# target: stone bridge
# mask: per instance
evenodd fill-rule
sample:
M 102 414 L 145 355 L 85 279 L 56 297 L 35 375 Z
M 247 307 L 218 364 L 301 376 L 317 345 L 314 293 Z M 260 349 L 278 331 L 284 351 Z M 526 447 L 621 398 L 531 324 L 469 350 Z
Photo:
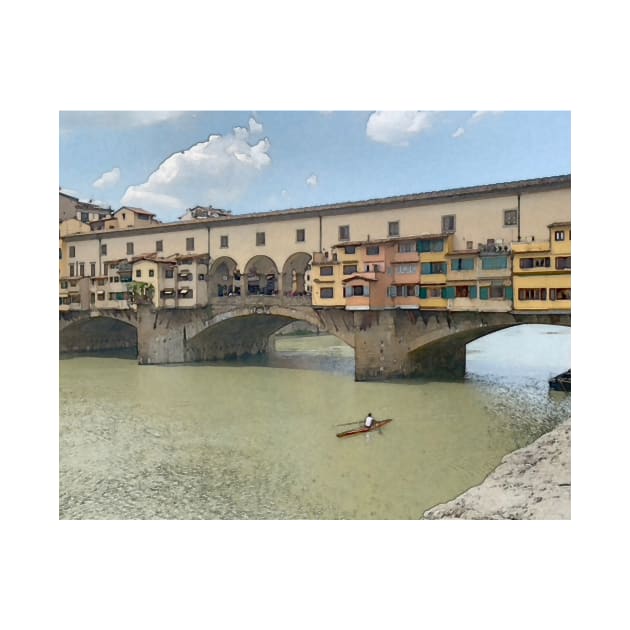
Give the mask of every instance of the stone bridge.
M 401 310 L 355 311 L 334 308 L 316 309 L 307 304 L 283 299 L 259 298 L 226 298 L 201 309 L 158 309 L 145 305 L 138 306 L 136 310 L 76 312 L 60 314 L 60 348 L 64 351 L 99 350 L 117 347 L 132 347 L 137 343 L 139 364 L 163 364 L 227 359 L 266 352 L 271 349 L 270 337 L 292 321 L 305 321 L 321 331 L 335 336 L 355 350 L 355 380 L 381 380 L 404 376 L 447 377 L 463 377 L 465 372 L 466 344 L 485 335 L 519 324 L 552 324 L 570 326 L 570 313 L 505 313 Z

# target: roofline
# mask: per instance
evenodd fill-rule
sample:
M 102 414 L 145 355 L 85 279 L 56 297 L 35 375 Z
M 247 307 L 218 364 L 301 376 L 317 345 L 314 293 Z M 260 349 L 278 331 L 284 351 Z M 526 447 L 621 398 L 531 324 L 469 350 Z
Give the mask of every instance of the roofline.
M 211 218 L 169 222 L 131 228 L 122 228 L 103 233 L 114 236 L 123 232 L 128 234 L 132 230 L 137 233 L 148 233 L 155 230 L 178 231 L 187 229 L 221 225 L 225 226 L 296 218 L 300 216 L 313 218 L 328 215 L 349 214 L 370 211 L 375 211 L 386 208 L 425 205 L 436 203 L 449 203 L 473 199 L 538 192 L 549 190 L 571 188 L 571 174 L 476 186 L 449 189 L 413 194 L 299 208 L 242 214 Z M 84 239 L 88 238 L 88 234 L 75 235 Z

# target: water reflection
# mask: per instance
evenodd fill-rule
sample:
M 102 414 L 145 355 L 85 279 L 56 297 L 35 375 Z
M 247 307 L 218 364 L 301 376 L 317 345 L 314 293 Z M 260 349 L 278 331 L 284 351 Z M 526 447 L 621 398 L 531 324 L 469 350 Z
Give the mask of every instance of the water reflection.
M 570 331 L 521 326 L 474 342 L 469 349 L 467 379 L 454 383 L 415 380 L 386 383 L 355 383 L 352 350 L 332 337 L 287 337 L 278 341 L 276 354 L 268 358 L 216 364 L 171 366 L 138 366 L 133 359 L 77 357 L 60 362 L 60 518 L 309 519 L 418 518 L 426 508 L 449 499 L 482 480 L 507 452 L 526 444 L 570 414 L 570 395 L 549 395 L 546 378 L 567 368 L 570 362 Z M 338 440 L 336 425 L 359 419 L 369 410 L 395 421 L 379 432 Z

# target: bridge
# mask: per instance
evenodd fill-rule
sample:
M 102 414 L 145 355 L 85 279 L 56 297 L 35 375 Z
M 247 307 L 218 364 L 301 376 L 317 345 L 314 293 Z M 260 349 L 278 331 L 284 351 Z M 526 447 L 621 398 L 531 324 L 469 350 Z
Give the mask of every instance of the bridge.
M 207 307 L 191 309 L 156 309 L 152 305 L 140 304 L 133 310 L 108 309 L 60 313 L 60 349 L 63 353 L 137 347 L 139 364 L 167 364 L 228 359 L 259 354 L 271 350 L 272 335 L 293 321 L 306 322 L 324 333 L 332 334 L 355 350 L 355 379 L 359 381 L 378 380 L 410 376 L 441 378 L 464 377 L 466 364 L 466 344 L 493 332 L 521 324 L 549 324 L 570 326 L 570 313 L 542 312 L 534 313 L 391 309 L 387 310 L 349 311 L 342 308 L 314 308 L 307 297 L 252 296 L 214 299 Z

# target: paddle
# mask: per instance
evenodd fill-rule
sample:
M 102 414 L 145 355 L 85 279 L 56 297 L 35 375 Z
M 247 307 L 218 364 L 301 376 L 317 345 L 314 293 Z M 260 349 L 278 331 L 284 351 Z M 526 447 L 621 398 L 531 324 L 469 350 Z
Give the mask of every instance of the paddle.
M 361 421 L 355 421 L 353 422 L 340 424 L 334 425 L 332 426 L 348 426 L 353 425 L 360 424 L 363 422 Z

